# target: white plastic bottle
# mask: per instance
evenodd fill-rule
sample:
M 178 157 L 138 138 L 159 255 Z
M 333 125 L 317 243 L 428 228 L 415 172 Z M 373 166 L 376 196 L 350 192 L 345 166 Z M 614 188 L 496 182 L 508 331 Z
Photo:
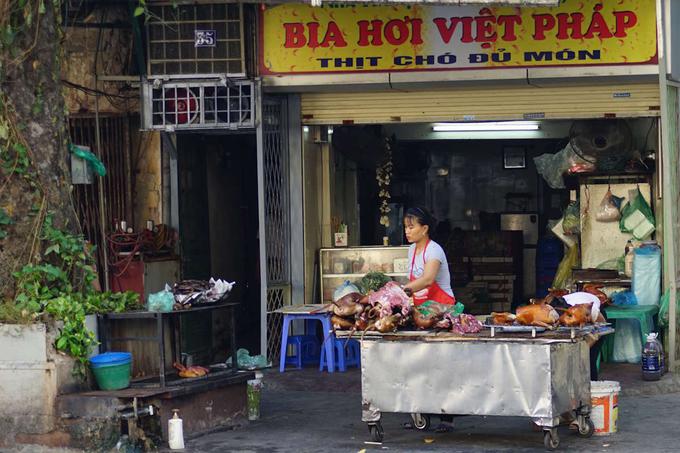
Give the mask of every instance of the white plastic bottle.
M 178 415 L 178 409 L 172 409 L 173 417 L 168 420 L 168 438 L 169 448 L 175 450 L 184 449 L 183 425 L 183 421 Z

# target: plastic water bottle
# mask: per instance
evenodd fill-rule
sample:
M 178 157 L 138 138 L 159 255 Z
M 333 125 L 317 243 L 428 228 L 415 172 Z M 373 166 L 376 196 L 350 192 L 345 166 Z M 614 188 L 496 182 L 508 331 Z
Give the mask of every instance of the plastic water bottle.
M 643 348 L 642 355 L 642 376 L 644 380 L 649 381 L 659 380 L 663 373 L 664 361 L 664 357 L 661 343 L 657 339 L 658 333 L 651 333 L 647 335 L 647 340 Z
M 168 438 L 169 448 L 173 450 L 180 450 L 185 448 L 184 442 L 183 429 L 183 423 L 182 419 L 178 417 L 178 409 L 172 409 L 173 417 L 168 420 Z

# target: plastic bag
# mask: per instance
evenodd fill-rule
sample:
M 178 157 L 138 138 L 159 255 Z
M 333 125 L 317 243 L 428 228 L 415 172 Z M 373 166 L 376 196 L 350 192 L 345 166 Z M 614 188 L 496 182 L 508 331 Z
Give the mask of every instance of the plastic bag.
M 567 287 L 572 275 L 572 269 L 578 265 L 579 257 L 579 250 L 578 245 L 573 245 L 568 250 L 558 267 L 552 287 L 558 289 L 563 289 Z
M 560 151 L 554 154 L 544 154 L 533 159 L 538 172 L 546 181 L 551 188 L 556 189 L 562 189 L 566 188 L 564 184 L 563 175 L 568 172 L 572 173 L 587 172 L 595 170 L 594 160 L 589 156 L 582 156 L 575 152 L 570 142 Z M 587 157 L 587 160 L 583 158 Z
M 642 345 L 640 335 L 640 325 L 638 319 L 616 319 L 616 332 L 614 338 L 614 345 L 612 358 L 614 362 L 640 363 L 641 359 Z
M 98 159 L 98 157 L 90 151 L 88 150 L 73 144 L 69 144 L 69 151 L 73 154 L 82 159 L 86 161 L 91 168 L 100 176 L 106 176 L 106 170 L 104 165 L 102 161 Z
M 621 210 L 621 218 L 619 224 L 620 231 L 626 233 L 631 233 L 635 239 L 642 240 L 650 236 L 655 230 L 655 219 L 651 208 L 644 198 L 639 188 L 629 192 L 629 200 Z
M 153 312 L 168 312 L 172 311 L 175 300 L 172 292 L 165 290 L 155 293 L 149 294 L 147 301 L 147 310 Z
M 266 361 L 266 357 L 262 355 L 251 356 L 247 349 L 241 348 L 237 350 L 237 361 L 239 369 L 245 369 L 252 370 L 254 369 L 265 368 L 272 365 Z M 226 361 L 227 365 L 231 365 L 232 361 L 232 357 L 230 357 Z
M 612 222 L 617 221 L 621 218 L 621 214 L 619 209 L 620 203 L 620 198 L 616 197 L 612 194 L 611 190 L 608 190 L 601 202 L 595 215 L 596 220 L 602 222 Z M 618 199 L 618 203 L 617 203 L 616 199 Z
M 634 293 L 628 289 L 627 291 L 623 291 L 613 294 L 611 297 L 613 305 L 620 306 L 624 306 L 637 305 L 637 300 Z
M 580 211 L 579 203 L 576 201 L 571 201 L 565 210 L 562 224 L 564 233 L 566 234 L 575 235 L 580 234 L 581 230 Z
M 632 289 L 637 299 L 639 305 L 658 305 L 660 297 L 661 257 L 660 248 L 656 245 L 644 245 L 634 250 Z
M 659 311 L 658 316 L 658 323 L 660 328 L 666 328 L 669 324 L 669 316 L 670 294 L 670 290 L 667 290 L 661 298 Z M 676 298 L 676 306 L 678 301 Z
M 352 284 L 349 280 L 346 280 L 334 290 L 333 297 L 334 303 L 346 295 L 352 293 L 360 293 L 360 292 L 356 285 Z

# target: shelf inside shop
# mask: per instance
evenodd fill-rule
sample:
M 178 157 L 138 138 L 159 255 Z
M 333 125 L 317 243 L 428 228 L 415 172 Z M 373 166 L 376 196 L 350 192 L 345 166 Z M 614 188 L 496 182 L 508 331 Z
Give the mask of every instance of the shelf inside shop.
M 363 277 L 367 273 L 343 273 L 341 274 L 324 274 L 322 278 L 337 278 L 358 277 Z M 391 272 L 389 273 L 384 274 L 391 277 L 407 277 L 409 273 L 397 273 Z

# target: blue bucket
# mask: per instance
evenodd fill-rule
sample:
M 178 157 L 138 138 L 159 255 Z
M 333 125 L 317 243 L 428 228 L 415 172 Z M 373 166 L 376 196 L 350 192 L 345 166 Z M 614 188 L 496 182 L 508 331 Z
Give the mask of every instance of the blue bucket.
M 95 356 L 90 359 L 91 367 L 93 368 L 97 368 L 120 365 L 127 364 L 131 363 L 132 359 L 132 354 L 127 352 L 107 352 Z

